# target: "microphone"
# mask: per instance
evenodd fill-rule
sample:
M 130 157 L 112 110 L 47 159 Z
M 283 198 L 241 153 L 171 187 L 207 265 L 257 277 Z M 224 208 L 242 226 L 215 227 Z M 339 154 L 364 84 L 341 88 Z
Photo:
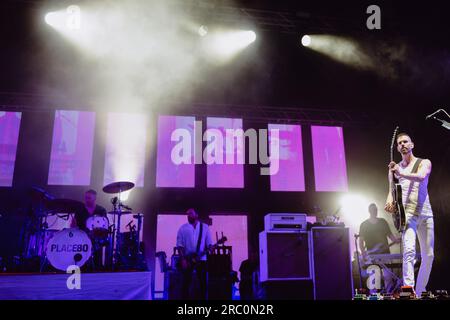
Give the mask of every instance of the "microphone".
M 116 205 L 118 201 L 118 197 L 114 197 L 111 199 L 111 203 L 114 205 Z
M 121 207 L 130 211 L 132 211 L 132 208 L 128 207 L 127 205 L 121 204 L 120 203 L 120 207 Z
M 450 130 L 450 123 L 444 120 L 438 119 L 439 118 L 434 118 L 434 119 L 439 121 L 441 122 L 441 126 L 447 129 L 448 130 Z

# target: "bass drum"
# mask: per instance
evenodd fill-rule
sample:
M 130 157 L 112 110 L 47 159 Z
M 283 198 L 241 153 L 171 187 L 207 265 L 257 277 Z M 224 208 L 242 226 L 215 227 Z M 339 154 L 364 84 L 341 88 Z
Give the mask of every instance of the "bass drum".
M 51 238 L 47 245 L 46 255 L 48 260 L 53 267 L 59 270 L 66 271 L 69 266 L 76 265 L 79 267 L 83 266 L 91 256 L 92 248 L 92 242 L 85 232 L 76 228 L 71 228 L 69 229 L 65 229 L 55 234 L 53 238 Z

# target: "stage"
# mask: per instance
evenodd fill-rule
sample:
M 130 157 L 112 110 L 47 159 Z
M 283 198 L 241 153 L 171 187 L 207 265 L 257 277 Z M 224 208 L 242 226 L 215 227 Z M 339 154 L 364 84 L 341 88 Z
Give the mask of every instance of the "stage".
M 80 289 L 69 289 L 67 283 L 74 283 L 74 281 L 67 281 L 72 274 L 4 274 L 0 275 L 0 300 L 151 300 L 151 272 L 117 272 L 113 273 L 90 273 L 80 274 Z

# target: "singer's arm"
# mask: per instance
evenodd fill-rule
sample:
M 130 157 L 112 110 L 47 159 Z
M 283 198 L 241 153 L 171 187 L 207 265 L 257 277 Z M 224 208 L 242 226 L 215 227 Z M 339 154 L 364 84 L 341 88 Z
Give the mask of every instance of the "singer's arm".
M 424 181 L 431 172 L 432 165 L 430 160 L 426 159 L 425 159 L 420 163 L 419 168 L 417 173 L 402 173 L 398 170 L 394 172 L 399 176 L 399 177 L 416 182 L 420 182 Z M 394 168 L 395 171 L 398 168 Z

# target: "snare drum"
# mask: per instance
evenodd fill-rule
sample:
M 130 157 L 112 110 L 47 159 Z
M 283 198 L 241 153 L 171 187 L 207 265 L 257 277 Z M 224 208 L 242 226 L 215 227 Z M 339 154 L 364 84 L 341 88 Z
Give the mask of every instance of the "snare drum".
M 89 217 L 86 222 L 86 227 L 89 231 L 91 236 L 95 239 L 105 239 L 108 237 L 109 229 L 109 221 L 107 217 L 94 215 L 94 216 Z
M 59 270 L 66 271 L 68 267 L 72 265 L 83 266 L 91 256 L 92 248 L 92 242 L 85 232 L 76 228 L 71 228 L 69 229 L 65 229 L 55 234 L 53 238 L 50 239 L 47 245 L 46 255 L 48 260 L 52 266 Z

